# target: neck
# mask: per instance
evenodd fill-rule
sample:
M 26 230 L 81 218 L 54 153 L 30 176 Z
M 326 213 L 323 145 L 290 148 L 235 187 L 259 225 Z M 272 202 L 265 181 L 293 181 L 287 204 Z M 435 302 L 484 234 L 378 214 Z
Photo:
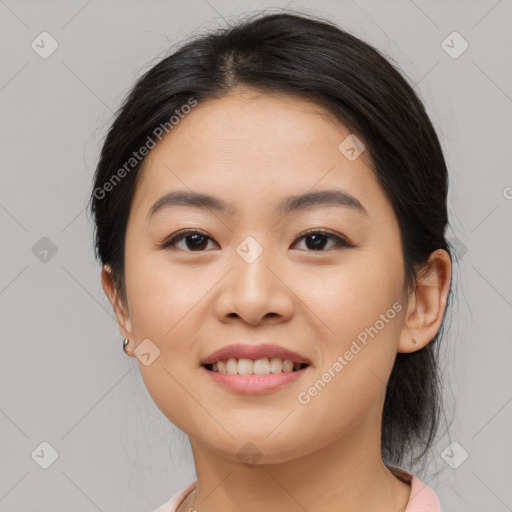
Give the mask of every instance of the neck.
M 191 439 L 197 477 L 197 487 L 179 507 L 179 511 L 187 511 L 192 507 L 199 512 L 228 512 L 272 510 L 283 512 L 296 512 L 300 510 L 311 512 L 343 512 L 365 510 L 378 510 L 382 512 L 404 512 L 410 495 L 410 486 L 396 478 L 382 462 L 380 447 L 380 427 L 372 438 L 374 442 L 369 442 L 368 431 L 360 425 L 349 434 L 311 453 L 279 463 L 250 465 L 223 456 L 196 440 Z

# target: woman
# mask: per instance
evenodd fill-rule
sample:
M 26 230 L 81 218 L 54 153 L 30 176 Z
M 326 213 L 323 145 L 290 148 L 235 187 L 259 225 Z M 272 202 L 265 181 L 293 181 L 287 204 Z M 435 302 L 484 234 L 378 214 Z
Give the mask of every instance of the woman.
M 147 389 L 164 415 L 189 436 L 198 479 L 175 495 L 157 511 L 308 510 L 377 510 L 381 512 L 440 510 L 436 493 L 417 477 L 399 467 L 408 455 L 413 465 L 425 459 L 437 429 L 440 407 L 437 353 L 451 292 L 451 252 L 444 233 L 447 226 L 447 171 L 440 144 L 422 103 L 398 71 L 373 47 L 324 20 L 287 13 L 258 16 L 227 29 L 196 37 L 143 74 L 118 112 L 104 143 L 91 196 L 97 255 L 102 264 L 102 285 L 115 311 L 126 354 L 136 357 Z

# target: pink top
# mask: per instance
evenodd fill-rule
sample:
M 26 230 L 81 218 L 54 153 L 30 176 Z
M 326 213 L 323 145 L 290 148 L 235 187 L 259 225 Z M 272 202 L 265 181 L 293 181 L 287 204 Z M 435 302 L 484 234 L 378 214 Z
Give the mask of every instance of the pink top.
M 427 485 L 418 478 L 398 468 L 388 466 L 391 472 L 401 480 L 411 484 L 411 491 L 409 500 L 405 512 L 441 512 L 440 504 L 436 493 Z M 180 503 L 185 499 L 187 495 L 196 488 L 197 480 L 190 484 L 184 489 L 175 494 L 172 498 L 153 512 L 175 512 Z

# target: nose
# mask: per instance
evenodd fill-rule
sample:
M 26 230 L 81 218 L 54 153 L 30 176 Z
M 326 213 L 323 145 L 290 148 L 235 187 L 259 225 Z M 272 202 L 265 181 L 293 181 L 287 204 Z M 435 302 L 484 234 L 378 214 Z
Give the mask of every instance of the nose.
M 247 244 L 242 243 L 237 249 L 231 260 L 231 269 L 220 284 L 220 290 L 216 306 L 217 317 L 222 321 L 227 321 L 234 318 L 239 318 L 251 325 L 256 325 L 263 322 L 279 323 L 290 319 L 294 310 L 294 294 L 291 288 L 290 276 L 285 274 L 283 262 L 278 261 L 278 256 L 274 253 L 249 240 Z

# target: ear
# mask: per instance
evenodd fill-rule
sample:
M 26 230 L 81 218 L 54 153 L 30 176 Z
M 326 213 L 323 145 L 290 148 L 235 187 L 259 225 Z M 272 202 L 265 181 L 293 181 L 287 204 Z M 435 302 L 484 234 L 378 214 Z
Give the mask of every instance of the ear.
M 430 342 L 436 335 L 441 325 L 445 310 L 450 286 L 452 269 L 450 256 L 444 249 L 438 249 L 432 253 L 426 266 L 419 271 L 416 288 L 410 295 L 403 328 L 399 338 L 398 352 L 406 353 L 413 352 L 422 348 Z M 417 344 L 413 343 L 412 339 L 416 340 Z
M 103 289 L 113 307 L 116 317 L 119 329 L 123 339 L 129 339 L 133 338 L 132 333 L 132 328 L 128 309 L 119 295 L 114 283 L 111 269 L 109 265 L 104 265 L 101 274 L 101 280 Z M 131 344 L 126 347 L 127 352 L 129 352 L 129 348 Z

